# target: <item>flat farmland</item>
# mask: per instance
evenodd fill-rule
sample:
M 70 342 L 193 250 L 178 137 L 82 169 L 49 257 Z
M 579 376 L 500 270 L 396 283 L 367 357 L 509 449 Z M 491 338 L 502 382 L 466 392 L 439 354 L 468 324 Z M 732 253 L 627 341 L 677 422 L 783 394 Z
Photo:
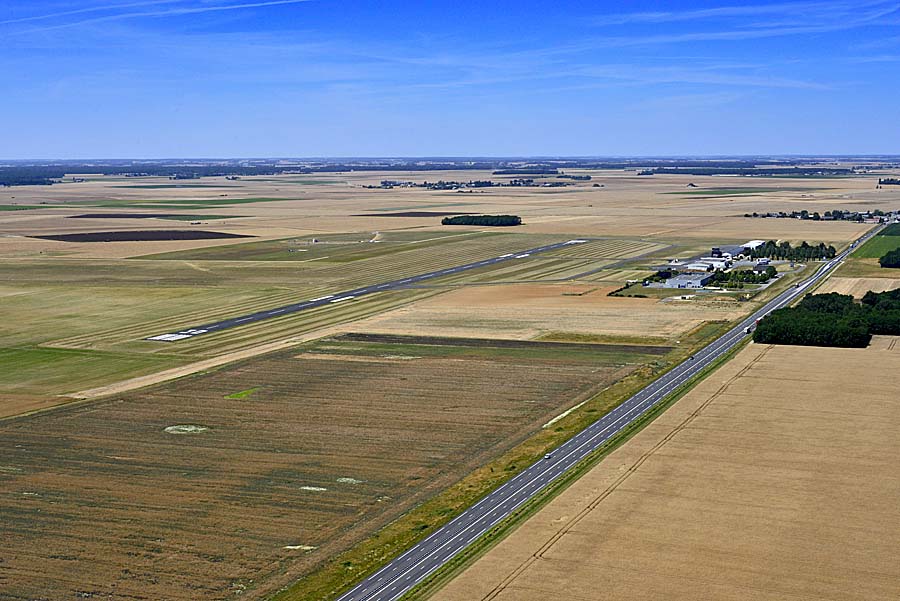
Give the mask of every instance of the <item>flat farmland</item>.
M 205 599 L 262 598 L 314 568 L 537 431 L 542 424 L 658 355 L 659 349 L 607 346 L 594 348 L 568 345 L 505 348 L 325 339 L 317 343 L 258 358 L 127 395 L 0 422 L 0 514 L 0 551 L 3 598 Z
M 896 338 L 878 337 L 867 350 L 750 345 L 494 547 L 432 597 L 436 601 L 587 599 L 625 600 L 642 599 L 693 600 L 699 598 L 730 600 L 794 599 L 808 601 L 831 601 L 839 599 L 894 600 L 900 587 L 900 563 L 896 562 L 900 536 L 896 507 L 900 484 L 896 465 L 900 444 L 894 425 L 900 417 L 900 349 Z

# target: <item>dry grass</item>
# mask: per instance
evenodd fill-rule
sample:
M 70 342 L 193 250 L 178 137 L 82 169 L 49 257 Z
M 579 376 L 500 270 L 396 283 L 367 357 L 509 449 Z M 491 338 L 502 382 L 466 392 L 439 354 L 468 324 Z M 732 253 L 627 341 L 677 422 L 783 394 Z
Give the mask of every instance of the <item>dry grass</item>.
M 864 350 L 750 346 L 505 539 L 432 598 L 442 601 L 495 600 L 595 599 L 599 586 L 605 599 L 714 599 L 894 600 L 900 587 L 900 566 L 895 560 L 900 536 L 894 503 L 900 490 L 895 467 L 900 445 L 893 426 L 900 415 L 894 392 L 900 385 L 900 352 L 893 337 Z
M 383 333 L 488 337 L 516 339 L 531 339 L 555 332 L 565 332 L 596 336 L 665 338 L 672 341 L 703 322 L 733 319 L 749 309 L 745 305 L 726 299 L 671 303 L 649 298 L 609 297 L 608 293 L 617 287 L 600 284 L 567 284 L 517 284 L 468 287 L 434 297 L 400 309 L 382 314 L 361 322 L 355 327 Z

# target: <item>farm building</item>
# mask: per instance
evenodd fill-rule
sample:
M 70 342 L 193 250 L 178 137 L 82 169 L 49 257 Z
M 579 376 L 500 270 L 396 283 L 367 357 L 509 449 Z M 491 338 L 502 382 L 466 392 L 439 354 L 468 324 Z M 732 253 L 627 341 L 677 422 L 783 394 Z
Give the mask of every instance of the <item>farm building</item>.
M 700 274 L 683 274 L 671 278 L 665 281 L 665 288 L 677 288 L 681 289 L 694 288 L 701 288 L 707 284 L 712 279 L 712 275 Z

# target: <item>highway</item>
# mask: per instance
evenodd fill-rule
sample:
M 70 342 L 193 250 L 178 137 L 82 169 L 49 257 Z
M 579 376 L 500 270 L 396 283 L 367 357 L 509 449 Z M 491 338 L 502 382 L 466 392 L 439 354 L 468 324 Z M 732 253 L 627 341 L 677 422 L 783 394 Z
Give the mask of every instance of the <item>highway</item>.
M 750 334 L 757 321 L 772 311 L 787 306 L 828 275 L 853 249 L 855 245 L 818 267 L 812 275 L 797 286 L 790 287 L 714 341 L 666 373 L 553 451 L 549 456 L 539 460 L 489 494 L 444 526 L 339 597 L 339 601 L 393 601 L 398 599 L 530 499 L 584 459 L 594 451 L 737 345 Z M 858 245 L 878 232 L 884 226 L 879 226 L 859 239 Z
M 366 295 L 398 289 L 435 278 L 459 273 L 500 263 L 519 259 L 576 244 L 589 242 L 585 239 L 576 239 L 568 241 L 556 243 L 514 253 L 508 253 L 497 257 L 406 278 L 332 294 L 296 303 L 184 329 L 179 331 L 155 335 L 145 339 L 164 342 L 173 342 L 248 324 L 328 305 L 350 301 Z

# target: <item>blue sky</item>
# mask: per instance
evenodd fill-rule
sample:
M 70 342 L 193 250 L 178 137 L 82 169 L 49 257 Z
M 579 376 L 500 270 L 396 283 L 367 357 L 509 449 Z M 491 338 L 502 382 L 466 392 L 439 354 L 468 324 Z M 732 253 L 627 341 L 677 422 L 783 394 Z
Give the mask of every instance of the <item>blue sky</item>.
M 900 153 L 900 2 L 855 0 L 738 3 L 685 1 L 427 2 L 297 0 L 0 0 L 0 158 L 357 156 L 662 155 Z

